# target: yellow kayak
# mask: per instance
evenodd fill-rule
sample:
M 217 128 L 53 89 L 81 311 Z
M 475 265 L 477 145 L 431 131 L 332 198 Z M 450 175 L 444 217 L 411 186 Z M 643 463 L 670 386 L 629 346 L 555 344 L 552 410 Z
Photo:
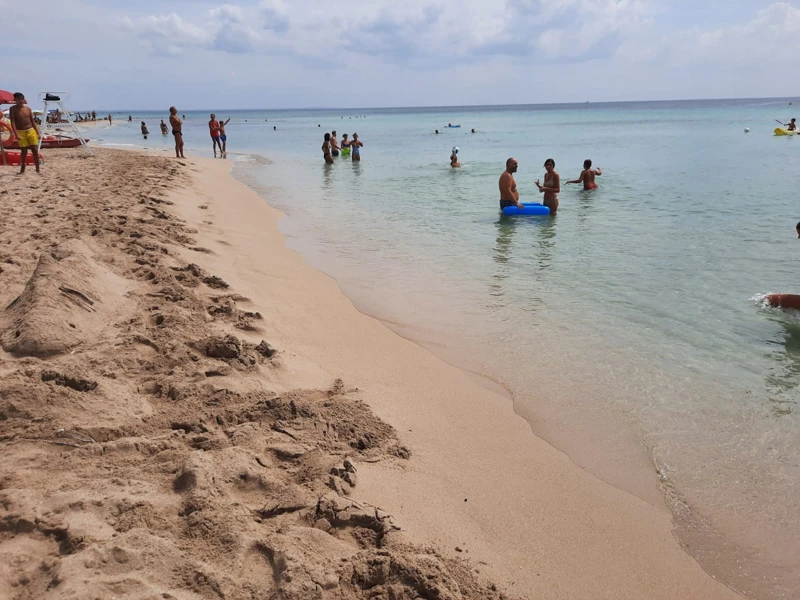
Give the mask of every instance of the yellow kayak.
M 777 136 L 783 136 L 800 134 L 800 131 L 796 130 L 792 131 L 782 128 L 779 127 L 774 129 L 774 135 Z

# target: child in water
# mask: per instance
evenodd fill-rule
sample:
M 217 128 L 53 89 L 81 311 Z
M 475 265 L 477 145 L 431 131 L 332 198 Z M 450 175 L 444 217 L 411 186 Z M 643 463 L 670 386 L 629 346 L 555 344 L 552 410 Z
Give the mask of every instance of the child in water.
M 458 160 L 458 151 L 459 151 L 457 147 L 454 147 L 451 153 L 450 160 L 450 166 L 453 168 L 460 168 L 460 163 Z

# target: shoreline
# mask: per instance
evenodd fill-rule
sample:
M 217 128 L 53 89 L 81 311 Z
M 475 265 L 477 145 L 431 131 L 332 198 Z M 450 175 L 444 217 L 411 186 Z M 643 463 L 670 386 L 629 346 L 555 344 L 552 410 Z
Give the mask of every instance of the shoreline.
M 453 366 L 447 363 L 442 359 L 437 356 L 432 360 L 440 361 L 445 365 L 447 369 L 451 369 L 458 372 L 459 374 L 467 379 L 473 379 L 468 384 L 476 388 L 480 387 L 482 392 L 486 393 L 493 398 L 490 403 L 496 407 L 506 405 L 500 410 L 507 411 L 510 405 L 511 410 L 511 420 L 517 420 L 522 421 L 524 429 L 529 429 L 525 435 L 538 439 L 530 429 L 530 424 L 520 416 L 513 414 L 513 396 L 499 384 L 479 373 L 470 373 L 458 366 Z M 392 484 L 382 483 L 375 483 L 374 490 L 376 495 L 367 499 L 372 499 L 379 498 L 383 500 L 389 501 L 393 494 L 397 492 L 397 488 L 392 487 Z M 371 320 L 377 320 L 386 331 L 387 334 L 400 337 L 404 342 L 406 341 L 425 353 L 431 352 L 414 342 L 403 337 L 401 333 L 395 331 L 385 323 L 379 319 L 372 317 L 368 315 L 359 313 L 361 317 Z M 283 234 L 278 230 L 277 221 L 284 215 L 281 212 L 266 205 L 273 215 L 270 219 L 276 234 L 283 240 Z M 417 535 L 422 534 L 422 530 L 426 530 L 430 527 L 437 529 L 433 523 L 427 518 L 423 518 L 419 520 L 425 525 L 421 525 Z M 595 479 L 595 476 L 590 473 L 580 466 L 574 463 L 567 457 L 571 467 L 583 473 L 591 479 Z M 337 283 L 328 276 L 321 273 L 312 267 L 305 266 L 315 272 L 317 276 L 320 276 L 326 279 L 331 279 L 334 283 L 338 293 L 343 295 Z M 566 456 L 562 451 L 545 442 L 550 451 L 562 456 Z M 665 513 L 670 514 L 662 497 L 658 494 L 659 503 Z M 497 399 L 499 390 L 495 389 L 490 389 L 494 386 L 500 387 L 504 393 L 504 397 Z M 260 201 L 265 201 L 256 192 L 246 188 Z M 389 410 L 388 420 L 393 423 L 391 416 L 396 416 L 394 410 Z M 289 250 L 288 254 L 295 254 L 301 263 L 302 259 L 294 250 Z M 603 485 L 613 488 L 613 486 L 598 479 L 597 481 Z M 351 301 L 347 300 L 347 304 L 349 304 L 351 309 L 357 311 L 356 307 L 352 305 Z M 474 378 L 480 378 L 486 381 L 483 383 L 474 381 Z M 628 493 L 614 488 L 614 490 L 619 492 L 628 497 Z M 379 479 L 384 474 L 375 474 L 375 478 Z M 435 537 L 442 535 L 447 536 L 439 531 Z M 213 159 L 201 159 L 210 163 Z M 711 581 L 711 577 L 703 573 L 702 577 L 708 577 Z M 463 527 L 463 524 L 455 527 L 457 529 Z M 675 542 L 670 534 L 670 542 Z M 696 565 L 692 559 L 688 555 L 684 555 L 692 561 Z M 723 597 L 728 590 L 722 591 Z M 453 536 L 451 541 L 457 539 Z M 489 381 L 489 385 L 483 384 Z M 674 547 L 678 548 L 677 542 Z M 733 596 L 738 597 L 734 592 Z M 360 489 L 363 493 L 364 488 Z M 683 554 L 682 549 L 679 553 Z M 422 485 L 417 482 L 416 485 Z M 370 485 L 370 491 L 373 491 Z M 649 591 L 653 593 L 654 589 Z M 383 417 L 382 412 L 379 412 Z M 658 597 L 657 595 L 652 597 Z
M 261 383 L 274 389 L 323 388 L 336 378 L 363 391 L 364 399 L 377 416 L 395 427 L 401 443 L 412 449 L 409 462 L 384 461 L 358 463 L 359 482 L 351 497 L 387 510 L 414 542 L 437 546 L 447 560 L 469 557 L 474 567 L 515 594 L 525 597 L 735 598 L 739 596 L 711 578 L 676 544 L 669 511 L 658 509 L 595 478 L 531 433 L 528 423 L 513 413 L 510 401 L 388 329 L 384 324 L 357 311 L 332 279 L 304 263 L 299 254 L 288 249 L 276 223 L 283 214 L 267 205 L 256 193 L 229 176 L 229 166 L 207 159 L 186 159 L 192 182 L 167 194 L 172 205 L 157 210 L 178 215 L 193 233 L 195 250 L 180 250 L 179 255 L 227 282 L 236 292 L 252 299 L 265 319 L 258 326 L 282 352 L 280 368 L 268 371 Z M 231 373 L 215 380 L 242 384 Z

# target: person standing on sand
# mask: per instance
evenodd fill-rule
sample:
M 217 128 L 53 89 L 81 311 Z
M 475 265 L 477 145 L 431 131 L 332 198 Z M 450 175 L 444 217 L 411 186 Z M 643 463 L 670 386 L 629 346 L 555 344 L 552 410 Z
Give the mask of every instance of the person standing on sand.
M 324 141 L 321 148 L 323 152 L 324 159 L 327 164 L 333 164 L 333 159 L 331 155 L 331 143 L 330 141 L 331 137 L 329 133 L 324 133 Z
M 36 173 L 40 173 L 40 162 L 38 148 L 40 134 L 39 129 L 34 119 L 31 109 L 25 105 L 25 99 L 23 93 L 17 92 L 13 94 L 15 105 L 10 109 L 9 118 L 14 136 L 17 138 L 19 146 L 21 150 L 21 166 L 19 174 L 25 173 L 27 154 L 29 148 L 33 155 Z
M 597 188 L 598 186 L 595 182 L 595 177 L 602 175 L 601 168 L 592 169 L 592 162 L 590 159 L 586 159 L 583 165 L 584 169 L 581 173 L 578 179 L 567 181 L 566 184 L 575 184 L 584 183 L 584 190 L 592 190 Z
M 360 141 L 357 133 L 353 133 L 353 138 L 350 144 L 351 150 L 352 161 L 356 162 L 360 162 L 360 148 L 363 147 L 363 143 Z
M 162 135 L 167 135 L 168 133 L 168 128 L 166 124 L 163 119 L 162 119 L 160 123 L 160 127 L 161 129 Z
M 219 146 L 220 153 L 222 152 L 222 148 L 221 143 L 219 138 L 220 134 L 219 129 L 219 123 L 216 119 L 213 113 L 210 116 L 210 120 L 208 124 L 210 133 L 212 140 L 212 147 L 215 158 L 217 155 L 217 149 Z
M 177 115 L 177 110 L 175 106 L 169 108 L 170 112 L 169 122 L 172 128 L 172 133 L 175 139 L 175 149 L 177 158 L 185 158 L 183 151 L 184 143 L 182 136 L 182 120 Z
M 221 149 L 222 153 L 226 155 L 226 147 L 227 137 L 225 127 L 230 121 L 231 117 L 229 116 L 227 120 L 219 123 L 219 140 L 222 144 Z
M 544 185 L 540 184 L 539 179 L 535 182 L 540 192 L 544 194 L 543 205 L 548 207 L 553 215 L 557 210 L 559 205 L 558 196 L 560 192 L 560 176 L 555 170 L 555 160 L 549 157 L 544 164 L 546 171 L 544 179 Z
M 523 206 L 519 201 L 519 194 L 513 174 L 518 170 L 518 161 L 513 157 L 506 160 L 506 169 L 501 175 L 499 180 L 500 202 L 500 209 L 515 206 L 521 209 Z

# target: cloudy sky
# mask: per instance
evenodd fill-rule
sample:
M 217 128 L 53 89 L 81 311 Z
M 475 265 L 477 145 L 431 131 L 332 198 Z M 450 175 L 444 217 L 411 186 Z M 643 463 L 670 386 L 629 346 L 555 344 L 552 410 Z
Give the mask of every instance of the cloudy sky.
M 405 0 L 232 0 L 225 2 L 194 0 L 36 0 L 0 0 L 4 24 L 0 38 L 0 88 L 34 95 L 44 89 L 72 90 L 74 109 L 160 109 L 173 103 L 185 110 L 213 107 L 239 108 L 352 107 L 530 103 L 800 95 L 800 0 L 788 2 L 761 0 Z

